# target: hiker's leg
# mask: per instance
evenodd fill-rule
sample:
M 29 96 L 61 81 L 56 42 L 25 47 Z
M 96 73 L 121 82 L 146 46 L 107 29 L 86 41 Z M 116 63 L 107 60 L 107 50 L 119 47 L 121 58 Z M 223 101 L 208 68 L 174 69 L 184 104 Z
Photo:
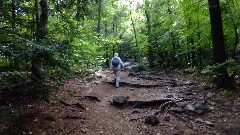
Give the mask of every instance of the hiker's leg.
M 118 69 L 115 67 L 113 67 L 114 80 L 115 83 L 116 81 L 116 73 Z
M 117 70 L 116 73 L 116 87 L 119 87 L 120 77 L 120 70 Z

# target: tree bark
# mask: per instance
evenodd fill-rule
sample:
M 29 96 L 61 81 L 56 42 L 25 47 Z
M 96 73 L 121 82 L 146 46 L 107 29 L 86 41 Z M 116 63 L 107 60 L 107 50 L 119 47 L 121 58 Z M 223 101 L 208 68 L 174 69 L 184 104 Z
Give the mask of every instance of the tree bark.
M 35 7 L 36 25 L 36 37 L 37 41 L 43 40 L 43 39 L 47 38 L 48 32 L 48 0 L 41 0 L 40 3 L 41 11 L 41 15 L 40 13 L 38 0 L 35 0 Z M 36 57 L 33 57 L 31 62 L 32 66 L 32 73 L 33 77 L 42 80 L 43 78 L 43 74 L 42 76 L 41 69 L 43 68 L 43 64 L 41 60 L 38 56 L 34 56 Z M 39 50 L 33 49 L 33 54 L 34 52 Z M 35 52 L 37 53 L 39 52 Z
M 12 19 L 11 23 L 12 21 L 12 27 L 14 31 L 16 27 L 16 10 L 15 12 L 16 8 L 16 0 L 12 0 Z
M 39 27 L 39 31 L 37 37 L 39 39 L 43 39 L 47 37 L 48 33 L 48 11 L 49 13 L 48 8 L 48 0 L 42 0 L 40 1 L 41 11 L 40 18 L 38 26 Z
M 35 34 L 37 38 L 39 34 L 39 28 L 40 18 L 39 5 L 39 0 L 35 0 L 35 6 L 34 4 L 35 8 L 34 7 L 35 11 L 34 9 L 35 13 L 35 23 L 36 21 L 35 26 Z
M 172 46 L 172 50 L 171 55 L 172 60 L 171 60 L 174 64 L 175 66 L 178 61 L 178 59 L 176 57 L 176 43 L 174 35 L 173 31 L 172 33 L 170 29 L 172 28 L 169 28 L 169 35 L 171 39 L 170 38 L 171 41 L 170 42 Z M 172 23 L 173 24 L 175 23 L 172 21 L 172 14 L 173 16 L 172 9 L 170 4 L 170 0 L 168 0 L 167 5 L 168 3 L 168 8 L 167 13 L 168 11 L 170 21 L 171 23 L 170 23 L 172 27 Z
M 130 12 L 130 17 L 133 30 L 134 34 L 135 42 L 137 50 L 136 49 L 137 53 L 137 56 L 134 56 L 138 59 L 135 61 L 138 61 L 140 70 L 142 67 L 143 69 L 142 65 L 143 67 L 140 55 L 140 50 L 138 45 L 137 34 L 134 20 L 133 20 L 131 8 L 129 12 Z M 131 4 L 130 5 L 131 7 Z
M 153 68 L 154 66 L 154 58 L 153 51 L 153 47 L 151 43 L 151 33 L 152 29 L 151 20 L 150 12 L 149 9 L 150 11 L 149 1 L 147 0 L 145 0 L 145 7 L 146 5 L 145 13 L 147 20 L 148 36 L 148 54 L 149 68 Z
M 100 39 L 101 25 L 101 16 L 102 4 L 102 0 L 98 0 L 98 21 L 97 26 L 98 40 L 99 45 L 100 43 Z
M 211 30 L 212 39 L 213 47 L 213 60 L 214 64 L 219 64 L 223 63 L 226 61 L 226 57 L 225 48 L 223 31 L 221 13 L 220 4 L 219 0 L 208 0 L 210 14 Z M 215 80 L 215 83 L 217 87 L 222 88 L 232 87 L 232 83 L 229 76 L 228 77 L 228 73 L 225 67 L 220 67 L 217 65 L 215 72 L 217 73 L 217 76 Z

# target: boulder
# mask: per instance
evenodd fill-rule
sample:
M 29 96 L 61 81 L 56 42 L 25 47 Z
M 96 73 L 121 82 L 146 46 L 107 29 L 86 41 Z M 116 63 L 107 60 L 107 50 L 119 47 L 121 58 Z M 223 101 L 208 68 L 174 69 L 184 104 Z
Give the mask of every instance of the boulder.
M 145 119 L 145 123 L 152 126 L 155 126 L 159 124 L 159 120 L 156 115 L 152 114 L 150 115 L 148 115 Z
M 118 106 L 122 106 L 123 105 L 128 101 L 129 97 L 127 96 L 114 96 L 113 99 L 113 103 L 112 101 L 113 105 Z

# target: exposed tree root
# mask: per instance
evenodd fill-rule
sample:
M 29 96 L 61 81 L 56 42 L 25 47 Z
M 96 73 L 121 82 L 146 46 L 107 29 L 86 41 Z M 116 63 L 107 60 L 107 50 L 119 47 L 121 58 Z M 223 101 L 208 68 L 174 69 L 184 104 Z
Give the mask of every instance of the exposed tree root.
M 132 87 L 137 88 L 149 88 L 160 87 L 164 87 L 168 85 L 160 84 L 136 84 L 124 82 L 120 82 L 120 86 Z M 115 85 L 115 82 L 111 82 L 109 81 L 106 83 L 113 85 Z
M 67 103 L 64 101 L 60 100 L 60 103 L 64 105 L 65 106 L 75 106 L 81 109 L 81 110 L 85 110 L 87 109 L 80 104 L 78 103 L 71 104 Z
M 63 118 L 65 119 L 87 119 L 82 117 L 83 116 L 70 116 L 68 115 Z
M 127 107 L 136 108 L 148 108 L 152 107 L 154 108 L 158 108 L 163 104 L 167 102 L 172 101 L 172 99 L 165 98 L 163 99 L 154 100 L 146 101 L 127 101 L 123 103 L 123 106 Z

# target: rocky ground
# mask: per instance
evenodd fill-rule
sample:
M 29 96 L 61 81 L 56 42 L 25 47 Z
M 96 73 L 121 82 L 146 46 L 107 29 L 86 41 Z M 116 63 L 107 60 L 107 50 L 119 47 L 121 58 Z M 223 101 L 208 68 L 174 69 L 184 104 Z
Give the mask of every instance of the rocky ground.
M 190 77 L 162 71 L 142 71 L 144 72 L 123 71 L 119 89 L 114 87 L 113 76 L 109 71 L 97 72 L 96 77 L 92 80 L 85 78 L 78 78 L 65 81 L 63 86 L 56 91 L 52 92 L 48 103 L 44 102 L 37 102 L 33 100 L 15 101 L 7 101 L 1 96 L 1 107 L 0 134 L 14 134 L 18 135 L 22 134 L 47 135 L 140 135 L 232 135 L 240 135 L 240 103 L 239 92 L 230 93 L 225 90 L 215 90 L 201 82 L 195 80 Z

